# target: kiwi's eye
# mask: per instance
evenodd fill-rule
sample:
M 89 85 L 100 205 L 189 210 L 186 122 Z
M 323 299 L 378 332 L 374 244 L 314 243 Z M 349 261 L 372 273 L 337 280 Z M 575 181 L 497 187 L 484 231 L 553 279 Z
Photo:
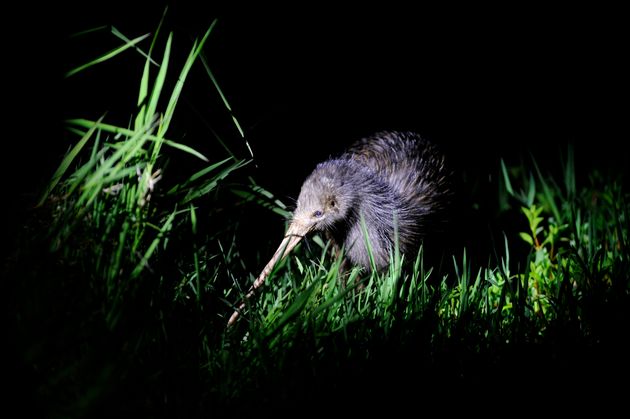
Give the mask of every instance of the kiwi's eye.
M 312 217 L 319 218 L 323 215 L 322 211 L 318 210 L 314 211 L 312 215 L 314 216 Z
M 331 208 L 334 208 L 336 204 L 334 200 L 330 201 L 330 204 L 329 204 Z

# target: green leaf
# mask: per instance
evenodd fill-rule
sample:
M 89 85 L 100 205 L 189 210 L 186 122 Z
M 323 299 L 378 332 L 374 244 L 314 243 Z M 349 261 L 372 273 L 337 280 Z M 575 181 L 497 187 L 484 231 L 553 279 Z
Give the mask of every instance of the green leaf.
M 320 235 L 316 234 L 312 236 L 311 240 L 321 248 L 322 248 L 326 247 L 326 243 L 323 240 Z
M 300 262 L 299 258 L 295 257 L 294 259 L 297 265 L 298 269 L 300 273 L 300 274 L 304 274 L 304 268 L 301 262 Z
M 492 284 L 494 286 L 499 286 L 499 284 L 493 271 L 494 270 L 488 269 L 486 269 L 486 280 Z
M 519 235 L 523 240 L 532 246 L 534 245 L 534 241 L 531 235 L 527 233 L 523 232 L 520 232 Z

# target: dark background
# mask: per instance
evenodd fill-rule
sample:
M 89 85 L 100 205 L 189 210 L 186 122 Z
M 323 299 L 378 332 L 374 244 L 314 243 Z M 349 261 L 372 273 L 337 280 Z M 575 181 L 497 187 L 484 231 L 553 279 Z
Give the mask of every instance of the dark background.
M 166 29 L 174 29 L 179 53 L 187 54 L 192 38 L 201 36 L 216 16 L 220 19 L 204 51 L 253 148 L 256 166 L 254 177 L 281 197 L 296 196 L 300 183 L 318 161 L 338 152 L 356 138 L 383 129 L 415 130 L 443 146 L 465 171 L 497 173 L 499 156 L 512 161 L 531 151 L 541 163 L 557 164 L 559 152 L 570 142 L 576 145 L 579 166 L 624 167 L 628 159 L 624 149 L 628 67 L 624 60 L 623 29 L 618 11 L 580 7 L 466 7 L 424 5 L 404 10 L 377 7 L 344 10 L 331 6 L 268 9 L 174 2 L 169 7 Z M 16 131 L 8 145 L 16 149 L 6 154 L 11 162 L 20 161 L 19 177 L 12 184 L 18 195 L 43 184 L 69 146 L 61 135 L 63 117 L 98 117 L 105 111 L 113 113 L 136 94 L 142 61 L 121 70 L 111 63 L 89 70 L 96 82 L 89 84 L 89 74 L 63 81 L 64 71 L 118 45 L 117 39 L 107 44 L 103 35 L 85 40 L 68 39 L 70 34 L 96 26 L 112 24 L 131 38 L 154 30 L 163 12 L 163 1 L 147 4 L 108 2 L 97 7 L 50 6 L 17 12 L 10 30 L 8 48 L 17 54 L 5 62 L 6 88 L 13 93 L 9 126 Z M 205 119 L 222 134 L 234 138 L 232 146 L 239 156 L 249 156 L 224 110 L 218 103 L 206 78 L 202 83 L 188 82 L 184 93 L 201 117 L 180 108 L 181 125 L 189 118 Z M 186 133 L 193 143 L 210 132 L 194 132 L 192 121 Z

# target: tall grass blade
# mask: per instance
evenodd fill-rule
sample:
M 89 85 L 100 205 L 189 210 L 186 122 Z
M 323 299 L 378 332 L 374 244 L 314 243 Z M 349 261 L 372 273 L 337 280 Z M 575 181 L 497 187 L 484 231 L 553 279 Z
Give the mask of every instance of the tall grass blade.
M 150 46 L 148 55 L 146 55 L 146 59 L 140 84 L 137 106 L 138 106 L 138 114 L 135 123 L 135 128 L 138 129 L 146 122 L 146 109 L 147 105 L 145 102 L 148 96 L 148 88 L 150 76 L 149 77 L 150 63 L 159 66 L 151 57 L 162 27 L 168 7 L 166 7 L 154 35 Z
M 173 221 L 178 211 L 175 209 L 169 216 L 164 223 L 157 235 L 151 243 L 141 259 L 134 269 L 131 274 L 131 279 L 138 277 L 142 270 L 148 266 L 148 262 L 162 240 L 166 238 L 167 232 L 171 229 Z
M 102 130 L 116 134 L 120 134 L 129 137 L 135 136 L 135 131 L 133 130 L 99 122 L 78 118 L 80 119 L 74 119 L 66 120 L 67 124 L 80 126 L 85 128 L 89 128 L 93 125 Z M 164 138 L 159 138 L 149 133 L 146 138 L 150 141 L 157 142 L 159 141 L 170 147 L 177 149 L 192 155 L 206 162 L 210 161 L 204 155 L 190 147 Z
M 87 63 L 68 71 L 65 75 L 66 78 L 70 77 L 92 66 L 106 61 L 114 57 L 137 44 L 147 38 L 151 34 L 146 34 L 132 40 L 121 46 L 112 50 L 97 58 Z
M 223 92 L 212 71 L 204 55 L 202 55 L 201 60 L 205 69 L 207 74 L 212 82 L 220 97 L 225 107 L 229 113 L 233 122 L 245 144 L 252 158 L 254 157 L 252 149 L 249 143 L 246 138 L 243 130 L 241 126 L 233 112 L 232 108 Z
M 574 151 L 573 147 L 570 143 L 567 148 L 567 160 L 563 167 L 565 188 L 567 192 L 567 196 L 570 201 L 576 196 L 576 187 L 575 168 Z
M 52 177 L 52 178 L 37 204 L 37 207 L 42 206 L 52 191 L 56 186 L 85 145 L 95 132 L 97 128 L 95 123 L 83 136 L 64 158 Z M 98 124 L 103 120 L 104 116 L 102 116 L 96 123 Z
M 170 56 L 173 34 L 170 33 L 167 40 L 161 65 L 148 102 L 147 107 L 145 120 L 143 125 L 147 123 L 147 119 L 152 119 L 157 111 L 158 102 L 165 82 Z M 154 147 L 157 148 L 160 143 L 161 137 L 159 130 L 158 131 L 158 140 Z
M 127 43 L 131 43 L 132 41 L 118 30 L 118 29 L 112 26 L 111 31 L 113 35 Z M 155 61 L 151 59 L 150 55 L 141 50 L 139 47 L 135 46 L 134 45 L 134 49 L 141 55 L 147 59 L 147 61 L 154 65 L 159 65 Z
M 175 108 L 184 85 L 184 83 L 194 62 L 201 52 L 209 36 L 216 24 L 217 20 L 215 18 L 199 43 L 195 42 L 192 50 L 187 60 L 186 61 L 174 88 L 167 106 L 164 116 L 164 120 L 158 131 L 158 136 L 163 136 L 167 131 L 173 116 Z
M 554 192 L 549 185 L 542 174 L 536 161 L 532 155 L 532 162 L 537 173 L 538 179 L 543 187 L 543 192 L 546 199 L 546 202 L 549 206 L 556 220 L 561 223 L 564 220 L 556 204 L 555 200 L 555 196 Z
M 266 339 L 272 338 L 274 336 L 290 321 L 295 317 L 300 314 L 306 305 L 312 294 L 318 284 L 317 282 L 313 282 L 303 291 L 296 297 L 292 304 L 288 306 L 284 314 L 276 321 L 272 324 L 270 329 L 265 334 Z
M 251 161 L 236 161 L 231 165 L 225 168 L 212 178 L 206 181 L 201 185 L 189 191 L 184 198 L 182 202 L 184 204 L 188 203 L 191 201 L 209 193 L 211 191 L 217 187 L 219 182 L 227 177 L 231 173 L 236 170 L 239 169 L 249 163 Z
M 105 25 L 101 25 L 103 26 L 100 26 L 81 31 L 75 33 L 71 35 L 70 34 L 70 38 L 75 38 L 83 36 L 92 33 L 104 30 L 108 28 L 110 26 Z
M 503 178 L 506 190 L 511 196 L 515 196 L 514 190 L 513 190 L 508 171 L 506 167 L 505 163 L 503 159 L 500 160 L 502 175 L 503 173 Z

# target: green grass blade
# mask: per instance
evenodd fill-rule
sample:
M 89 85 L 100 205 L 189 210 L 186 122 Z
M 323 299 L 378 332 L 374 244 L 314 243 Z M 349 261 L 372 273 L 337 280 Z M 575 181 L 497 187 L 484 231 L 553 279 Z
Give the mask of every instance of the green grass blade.
M 302 292 L 298 295 L 290 306 L 286 310 L 282 317 L 273 323 L 271 329 L 264 335 L 267 339 L 272 337 L 278 333 L 288 322 L 299 314 L 303 310 L 312 294 L 318 284 L 317 282 L 313 282 Z
M 145 120 L 146 116 L 146 106 L 145 102 L 147 98 L 148 94 L 149 74 L 149 59 L 147 59 L 143 70 L 143 74 L 141 79 L 139 91 L 137 104 L 138 108 L 138 115 L 136 116 L 135 125 L 134 124 L 135 129 L 139 129 L 143 124 Z
M 555 196 L 554 192 L 545 179 L 540 170 L 537 163 L 532 156 L 532 161 L 537 174 L 538 178 L 541 183 L 543 187 L 543 192 L 547 202 L 556 220 L 561 223 L 563 219 L 561 214 L 556 204 L 555 200 Z
M 171 229 L 173 221 L 177 213 L 177 209 L 175 209 L 169 216 L 161 228 L 157 235 L 151 243 L 140 261 L 135 268 L 131 274 L 131 278 L 136 278 L 148 264 L 149 260 L 168 231 Z
M 148 119 L 152 119 L 157 111 L 157 106 L 166 77 L 170 56 L 173 35 L 171 32 L 167 40 L 161 65 L 148 102 L 147 107 L 146 115 L 144 123 L 146 123 Z M 158 138 L 160 134 L 158 130 Z
M 96 124 L 100 123 L 104 117 L 103 115 L 88 131 L 70 151 L 64 158 L 59 166 L 53 175 L 51 180 L 36 206 L 39 207 L 44 203 L 52 191 L 66 172 L 74 160 L 97 129 Z
M 216 24 L 217 20 L 216 18 L 210 26 L 199 43 L 195 43 L 191 52 L 182 70 L 172 93 L 164 115 L 164 120 L 158 131 L 158 136 L 163 136 L 167 131 L 171 121 L 180 95 L 184 85 L 185 81 L 194 62 L 202 50 L 209 36 Z
M 66 120 L 66 123 L 86 128 L 90 128 L 95 123 L 98 128 L 111 133 L 125 135 L 123 136 L 132 137 L 136 131 L 104 123 L 98 123 L 94 121 L 78 118 L 80 119 L 74 119 Z M 150 141 L 162 141 L 164 144 L 192 155 L 206 162 L 209 161 L 207 157 L 190 147 L 167 139 L 160 139 L 153 135 L 148 133 L 147 138 Z
M 187 153 L 192 155 L 208 163 L 209 159 L 202 154 L 191 147 L 171 140 L 162 139 L 163 144 Z M 157 137 L 153 136 L 149 136 L 149 141 L 158 141 Z
M 112 50 L 97 58 L 87 63 L 68 71 L 65 75 L 66 78 L 70 77 L 96 64 L 101 63 L 110 59 L 130 48 L 135 46 L 137 44 L 148 37 L 151 34 L 146 34 L 132 40 L 121 46 Z
M 239 188 L 231 188 L 231 192 L 240 197 L 245 202 L 249 202 L 253 201 L 262 207 L 270 210 L 281 216 L 285 219 L 290 219 L 291 213 L 283 202 L 275 198 L 273 194 L 256 184 L 254 180 L 250 178 L 251 183 L 247 191 Z
M 230 157 L 223 160 L 210 165 L 210 166 L 201 170 L 194 174 L 189 178 L 188 182 L 192 182 L 204 176 L 218 167 L 231 160 L 233 159 Z
M 184 198 L 182 202 L 184 204 L 188 203 L 193 200 L 205 195 L 216 188 L 221 180 L 225 179 L 229 174 L 238 169 L 244 166 L 252 161 L 241 160 L 235 162 L 231 165 L 225 168 L 211 179 L 205 182 L 201 185 L 189 191 Z
M 536 195 L 536 184 L 532 174 L 530 173 L 528 185 L 528 191 L 526 197 L 526 201 L 525 201 L 527 206 L 530 207 L 534 204 L 534 202 Z
M 376 272 L 377 270 L 370 238 L 368 228 L 363 214 L 361 214 L 360 217 L 361 228 L 365 246 L 368 253 L 368 257 L 370 262 L 370 265 L 372 272 Z
M 70 38 L 74 38 L 86 35 L 95 32 L 101 31 L 106 29 L 109 27 L 106 25 L 102 25 L 104 26 L 100 26 L 77 32 L 71 35 Z
M 220 166 L 233 159 L 230 157 L 223 160 L 210 165 L 207 167 L 197 172 L 184 182 L 174 186 L 174 187 L 167 192 L 167 194 L 172 194 L 184 189 L 188 187 L 195 181 L 205 176 Z
M 569 143 L 567 151 L 567 160 L 563 167 L 565 187 L 567 194 L 568 199 L 573 199 L 576 195 L 576 188 L 575 167 L 574 152 L 573 147 Z
M 112 34 L 127 43 L 129 43 L 133 41 L 131 40 L 123 34 L 116 28 L 112 26 L 111 30 Z M 147 59 L 147 61 L 154 65 L 158 65 L 155 61 L 151 59 L 150 55 L 141 50 L 139 47 L 135 46 L 134 45 L 134 49 L 141 55 Z
M 134 158 L 147 140 L 148 134 L 155 128 L 155 124 L 146 127 L 145 130 L 135 132 L 133 136 L 129 137 L 127 141 L 99 166 L 99 168 L 86 180 L 85 184 L 86 194 L 92 188 L 97 189 L 96 193 L 100 192 L 105 184 L 104 181 L 106 177 L 112 169 L 116 170 L 115 165 L 118 169 L 122 169 L 127 162 Z M 88 201 L 89 203 L 92 199 L 91 197 Z
M 511 196 L 515 195 L 512 187 L 507 168 L 503 159 L 501 159 L 500 162 L 501 166 L 501 170 L 502 172 L 506 190 Z
M 241 126 L 233 112 L 232 108 L 222 90 L 207 62 L 206 58 L 202 54 L 201 60 L 207 74 L 212 82 L 220 97 L 225 107 L 228 111 L 241 137 L 245 143 L 248 150 L 252 158 L 254 157 L 252 149 L 249 143 L 245 137 L 244 131 L 242 130 Z
M 159 64 L 152 60 L 151 56 L 155 46 L 165 18 L 168 7 L 166 7 L 151 43 L 143 71 L 143 75 L 141 80 L 137 105 L 139 109 L 135 124 L 135 128 L 138 129 L 143 125 L 146 117 L 146 102 L 148 95 L 148 91 L 150 63 L 159 66 Z

